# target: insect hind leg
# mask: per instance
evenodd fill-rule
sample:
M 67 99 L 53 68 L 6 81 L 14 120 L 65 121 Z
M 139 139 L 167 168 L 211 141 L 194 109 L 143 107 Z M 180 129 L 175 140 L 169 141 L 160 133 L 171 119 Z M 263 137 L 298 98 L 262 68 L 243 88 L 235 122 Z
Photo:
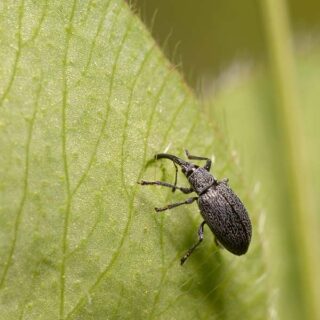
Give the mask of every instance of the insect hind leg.
M 198 242 L 193 245 L 186 253 L 181 259 L 181 265 L 183 265 L 188 258 L 196 248 L 202 242 L 203 238 L 204 230 L 204 226 L 206 223 L 204 220 L 200 225 L 198 231 Z

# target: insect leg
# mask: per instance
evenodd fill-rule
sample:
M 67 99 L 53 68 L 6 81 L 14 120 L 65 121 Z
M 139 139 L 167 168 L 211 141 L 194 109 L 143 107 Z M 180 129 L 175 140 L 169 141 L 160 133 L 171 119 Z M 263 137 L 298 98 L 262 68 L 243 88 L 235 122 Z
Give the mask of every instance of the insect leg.
M 175 176 L 174 187 L 172 188 L 172 192 L 176 192 L 175 191 L 177 187 L 177 181 L 178 169 L 178 165 L 177 167 L 176 163 L 173 162 L 173 163 L 175 167 Z
M 197 156 L 191 155 L 190 154 L 188 150 L 185 150 L 186 155 L 188 159 L 193 160 L 206 160 L 206 164 L 204 165 L 204 169 L 208 171 L 210 171 L 211 166 L 212 162 L 211 159 L 204 157 Z
M 154 209 L 158 212 L 163 211 L 177 207 L 181 205 L 187 204 L 191 204 L 192 203 L 199 198 L 197 197 L 191 197 L 193 198 L 188 198 L 188 199 L 184 201 L 171 204 L 167 205 L 166 207 L 160 208 L 156 208 Z
M 174 185 L 166 182 L 158 181 L 147 181 L 141 180 L 141 182 L 138 182 L 139 184 L 144 185 L 157 185 L 172 188 L 173 193 L 176 189 L 177 189 L 186 194 L 193 192 L 193 190 L 192 188 L 180 187 L 175 184 Z
M 214 240 L 217 247 L 223 248 L 222 244 L 218 241 L 217 237 L 215 235 Z
M 203 230 L 204 224 L 207 222 L 203 221 L 200 225 L 198 231 L 198 242 L 191 247 L 181 259 L 181 264 L 182 266 L 187 259 L 192 253 L 201 242 L 202 242 L 203 238 L 204 228 Z

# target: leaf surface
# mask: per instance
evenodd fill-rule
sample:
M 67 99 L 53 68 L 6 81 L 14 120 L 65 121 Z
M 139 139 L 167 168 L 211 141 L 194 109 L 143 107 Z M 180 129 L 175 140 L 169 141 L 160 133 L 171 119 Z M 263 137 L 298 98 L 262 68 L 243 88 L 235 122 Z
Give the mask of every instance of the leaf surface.
M 0 7 L 0 147 L 0 193 L 0 293 L 1 313 L 6 319 L 232 319 L 239 314 L 246 319 L 266 314 L 266 288 L 257 286 L 256 281 L 266 270 L 258 248 L 259 236 L 255 239 L 249 255 L 239 258 L 217 248 L 209 231 L 205 228 L 205 241 L 182 269 L 178 260 L 197 239 L 197 226 L 202 222 L 196 205 L 178 208 L 167 213 L 155 215 L 153 208 L 184 199 L 181 195 L 155 187 L 142 187 L 136 183 L 141 179 L 173 181 L 174 168 L 170 162 L 150 162 L 156 152 L 162 152 L 169 146 L 170 152 L 183 157 L 183 148 L 188 148 L 192 153 L 216 157 L 215 173 L 219 179 L 226 173 L 250 209 L 250 199 L 244 190 L 233 160 L 222 136 L 211 127 L 203 116 L 197 101 L 174 68 L 169 64 L 139 19 L 120 1 L 3 1 Z M 186 185 L 186 181 L 179 175 L 179 185 Z M 253 301 L 260 307 L 251 308 Z

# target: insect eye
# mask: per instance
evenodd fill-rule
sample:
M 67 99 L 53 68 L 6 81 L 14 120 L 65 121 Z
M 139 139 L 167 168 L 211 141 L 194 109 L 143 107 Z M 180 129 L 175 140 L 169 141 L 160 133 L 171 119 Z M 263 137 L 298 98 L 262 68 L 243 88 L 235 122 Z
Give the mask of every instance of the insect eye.
M 186 174 L 188 178 L 197 168 L 195 167 L 193 167 L 189 169 Z

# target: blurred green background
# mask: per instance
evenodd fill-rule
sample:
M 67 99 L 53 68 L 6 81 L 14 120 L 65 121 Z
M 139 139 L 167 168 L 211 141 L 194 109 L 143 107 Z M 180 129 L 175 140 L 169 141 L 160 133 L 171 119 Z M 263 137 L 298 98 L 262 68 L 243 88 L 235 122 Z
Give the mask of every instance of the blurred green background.
M 319 151 L 320 86 L 320 1 L 251 1 L 221 1 L 215 0 L 191 1 L 137 0 L 135 6 L 170 60 L 182 70 L 186 80 L 202 100 L 207 117 L 218 127 L 233 155 L 243 169 L 243 179 L 256 198 L 257 206 L 261 208 L 260 214 L 266 218 L 265 229 L 263 222 L 254 228 L 261 228 L 265 238 L 265 247 L 269 268 L 268 276 L 274 309 L 269 311 L 270 318 L 291 319 L 320 319 L 320 291 L 318 235 L 320 228 L 318 193 L 320 189 Z
M 134 3 L 147 25 L 151 26 L 153 35 L 160 45 L 165 45 L 168 58 L 177 63 L 181 62 L 187 81 L 196 88 L 203 77 L 218 75 L 236 61 L 246 60 L 262 63 L 267 58 L 267 47 L 262 12 L 261 1 L 246 0 L 242 1 L 229 1 L 207 0 L 196 1 L 188 0 L 184 1 L 180 0 L 173 1 L 167 0 L 138 0 Z M 319 34 L 320 24 L 320 2 L 315 0 L 300 1 L 292 0 L 288 2 L 288 10 L 290 14 L 290 18 L 295 35 L 299 37 L 308 37 Z

